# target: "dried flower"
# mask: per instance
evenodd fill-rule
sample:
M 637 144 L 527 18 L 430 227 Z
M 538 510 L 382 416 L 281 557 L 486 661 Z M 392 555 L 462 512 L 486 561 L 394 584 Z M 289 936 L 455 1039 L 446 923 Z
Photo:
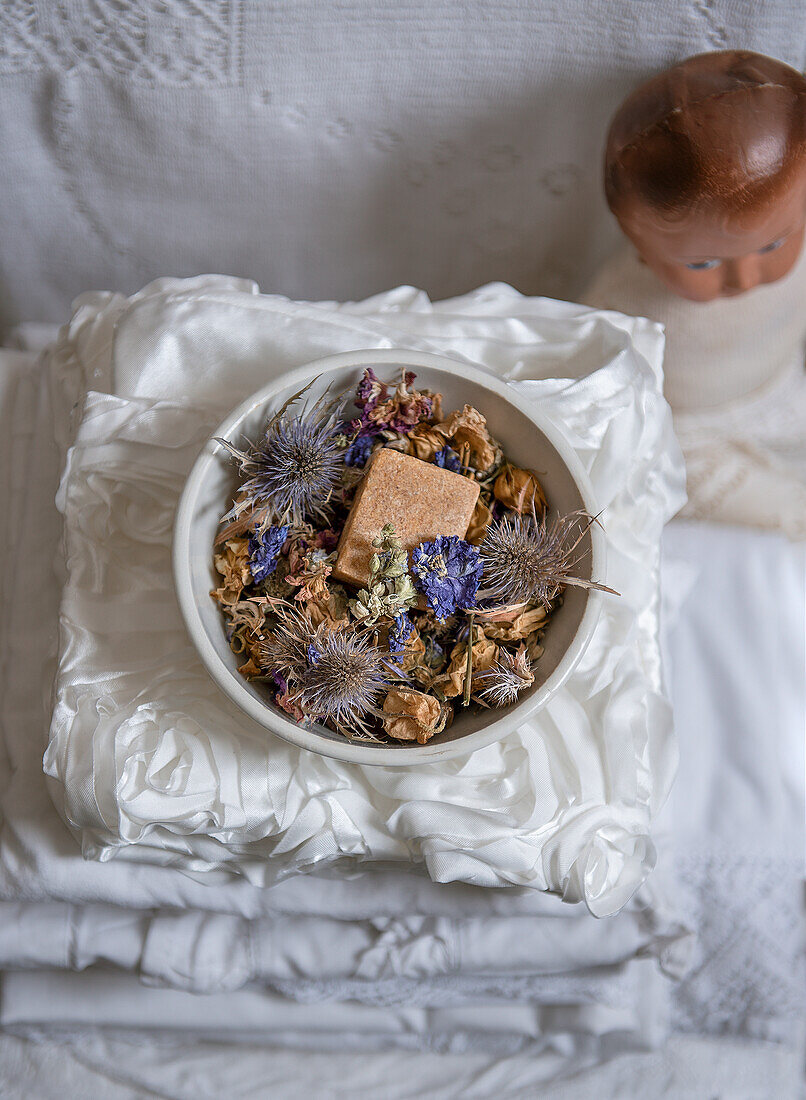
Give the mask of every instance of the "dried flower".
M 249 561 L 252 578 L 256 584 L 262 582 L 275 570 L 277 562 L 289 532 L 290 528 L 286 525 L 279 527 L 270 527 L 262 533 L 257 533 L 249 538 Z
M 456 410 L 442 423 L 435 425 L 436 430 L 449 438 L 457 445 L 468 444 L 478 470 L 487 470 L 495 463 L 496 451 L 486 425 L 486 419 L 478 410 L 466 404 L 461 412 Z
M 380 537 L 372 541 L 376 551 L 370 561 L 370 575 L 367 588 L 359 590 L 355 600 L 351 601 L 350 608 L 354 616 L 368 626 L 383 618 L 393 618 L 415 604 L 417 597 L 408 572 L 408 556 L 395 532 L 392 524 L 386 524 L 382 529 Z
M 289 572 L 288 562 L 285 558 L 281 557 L 274 569 L 266 578 L 257 585 L 257 591 L 262 594 L 275 600 L 286 600 L 293 595 L 294 590 L 286 579 Z
M 388 693 L 383 704 L 384 728 L 389 736 L 398 740 L 416 741 L 421 744 L 426 743 L 444 728 L 447 711 L 434 696 L 409 688 L 393 688 Z
M 290 605 L 279 605 L 276 609 L 277 621 L 261 640 L 258 647 L 259 663 L 262 671 L 282 676 L 285 681 L 295 681 L 307 666 L 307 647 L 316 632 L 309 615 Z
M 306 714 L 333 723 L 336 729 L 347 734 L 366 731 L 366 716 L 377 712 L 380 695 L 388 686 L 390 673 L 388 662 L 379 648 L 372 644 L 370 633 L 320 627 L 305 648 L 306 664 L 299 676 L 292 698 Z
M 350 444 L 344 454 L 343 459 L 345 465 L 352 467 L 363 467 L 365 466 L 377 437 L 376 435 L 363 435 L 355 438 Z
M 434 455 L 434 463 L 440 467 L 458 473 L 461 468 L 461 462 L 459 456 L 456 451 L 452 448 L 446 445 Z
M 314 628 L 309 615 L 287 605 L 277 607 L 278 621 L 259 646 L 260 668 L 275 677 L 280 676 L 286 685 L 285 702 L 277 701 L 288 711 L 292 704 L 298 706 L 306 717 L 331 722 L 337 730 L 348 735 L 366 731 L 366 714 L 377 714 L 380 696 L 396 673 L 384 653 L 373 644 L 371 633 L 354 628 L 334 627 L 324 623 Z
M 343 469 L 342 452 L 338 443 L 341 423 L 322 398 L 311 409 L 296 416 L 289 415 L 286 406 L 270 420 L 262 439 L 241 451 L 226 440 L 218 440 L 236 461 L 245 480 L 241 487 L 240 498 L 221 521 L 237 520 L 246 511 L 254 514 L 259 532 L 263 532 L 272 524 L 301 526 L 307 516 L 326 520 L 326 507 Z
M 490 668 L 478 674 L 479 695 L 495 707 L 506 706 L 516 702 L 521 691 L 530 686 L 535 681 L 529 658 L 523 645 L 514 654 L 503 649 L 499 651 L 499 658 Z
M 446 697 L 451 698 L 461 695 L 465 688 L 468 662 L 467 641 L 460 641 L 455 644 L 450 655 L 450 662 L 445 672 L 434 680 L 433 686 L 443 692 Z M 499 650 L 498 645 L 486 637 L 482 629 L 477 626 L 473 628 L 473 641 L 470 659 L 471 667 L 471 686 L 474 691 L 479 676 L 497 661 Z
M 534 471 L 520 468 L 507 462 L 496 478 L 493 489 L 494 497 L 508 508 L 522 513 L 531 511 L 532 505 L 542 514 L 546 507 L 546 498 L 537 475 Z
M 413 551 L 412 571 L 416 587 L 424 594 L 429 605 L 439 620 L 443 621 L 457 610 L 471 607 L 475 604 L 477 592 L 482 574 L 482 565 L 478 550 L 457 536 L 440 536 L 432 541 L 423 543 Z
M 432 395 L 409 389 L 415 377 L 414 372 L 404 372 L 402 378 L 391 397 L 379 393 L 373 404 L 372 399 L 364 406 L 363 419 L 375 426 L 375 430 L 386 429 L 407 434 L 417 425 L 431 416 L 433 405 Z M 373 396 L 375 393 L 375 384 L 371 383 Z
M 437 453 L 445 449 L 446 445 L 446 437 L 429 423 L 423 422 L 416 426 L 407 437 L 407 452 L 420 460 L 429 462 L 434 460 Z
M 509 642 L 523 640 L 544 629 L 547 619 L 547 611 L 543 605 L 525 610 L 519 605 L 514 608 L 483 615 L 485 633 L 491 638 L 501 641 Z
M 298 704 L 294 702 L 287 681 L 277 673 L 273 673 L 272 678 L 278 690 L 275 699 L 276 704 L 297 721 L 302 722 L 305 716 Z
M 493 517 L 492 512 L 481 496 L 479 496 L 465 536 L 466 541 L 474 545 L 480 544 L 483 540 Z
M 529 515 L 507 515 L 491 524 L 480 548 L 486 585 L 484 594 L 505 604 L 524 604 L 538 601 L 548 610 L 562 587 L 567 584 L 613 592 L 603 585 L 574 576 L 571 572 L 585 554 L 575 552 L 594 518 L 581 511 L 557 518 L 549 524 L 545 514 L 538 520 L 533 509 Z
M 374 409 L 379 402 L 386 399 L 388 392 L 387 384 L 379 380 L 372 368 L 366 368 L 361 379 L 358 384 L 354 401 L 355 405 L 362 409 L 367 416 Z
M 296 554 L 293 562 L 294 572 L 289 572 L 286 577 L 286 582 L 298 588 L 293 599 L 299 602 L 307 602 L 320 599 L 326 600 L 328 596 L 327 580 L 330 576 L 336 557 L 336 553 L 328 553 L 322 549 L 311 549 L 302 555 Z
M 398 656 L 403 653 L 407 642 L 412 635 L 414 628 L 410 619 L 404 611 L 396 615 L 393 624 L 388 633 L 388 646 L 390 654 L 394 656 Z
M 244 587 L 250 583 L 252 579 L 249 563 L 249 547 L 247 538 L 232 538 L 225 542 L 222 550 L 214 554 L 214 563 L 216 570 L 223 576 L 223 584 L 210 594 L 222 605 L 231 605 L 239 600 Z

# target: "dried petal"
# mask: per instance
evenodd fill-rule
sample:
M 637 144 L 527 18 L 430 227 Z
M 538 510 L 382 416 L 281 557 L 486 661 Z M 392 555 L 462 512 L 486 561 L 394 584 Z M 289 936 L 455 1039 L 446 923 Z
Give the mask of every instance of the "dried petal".
M 450 663 L 446 672 L 434 680 L 433 686 L 440 689 L 446 697 L 451 698 L 461 695 L 464 689 L 466 675 L 467 653 L 467 645 L 464 641 L 456 644 L 451 652 Z M 472 662 L 471 689 L 475 692 L 478 675 L 491 668 L 498 658 L 499 648 L 497 644 L 486 637 L 484 631 L 477 627 L 474 631 L 474 640 L 472 650 Z
M 545 607 L 541 606 L 527 610 L 517 610 L 497 616 L 494 621 L 486 621 L 484 625 L 485 632 L 488 637 L 507 642 L 523 640 L 546 626 L 547 614 Z
M 419 424 L 408 437 L 408 453 L 423 461 L 429 462 L 433 461 L 436 455 L 445 448 L 446 438 L 440 431 L 428 424 Z
M 224 543 L 223 551 L 214 553 L 214 565 L 223 578 L 223 585 L 210 594 L 221 603 L 229 606 L 237 602 L 244 587 L 253 581 L 250 567 L 249 542 L 248 538 L 233 538 Z
M 507 463 L 496 478 L 493 489 L 494 495 L 504 506 L 522 514 L 531 511 L 533 501 L 536 513 L 542 514 L 546 507 L 546 498 L 541 484 L 536 473 L 530 470 L 520 468 Z
M 494 464 L 496 456 L 495 447 L 486 426 L 486 419 L 474 408 L 466 404 L 461 412 L 456 410 L 443 422 L 435 425 L 435 429 L 455 442 L 457 451 L 462 444 L 469 444 L 476 467 L 480 470 L 487 470 Z
M 388 735 L 397 740 L 416 741 L 423 745 L 444 727 L 443 708 L 435 697 L 410 688 L 393 688 L 388 693 L 383 703 L 384 727 Z
M 474 545 L 478 545 L 483 541 L 493 517 L 490 509 L 481 497 L 479 497 L 465 537 L 466 541 Z

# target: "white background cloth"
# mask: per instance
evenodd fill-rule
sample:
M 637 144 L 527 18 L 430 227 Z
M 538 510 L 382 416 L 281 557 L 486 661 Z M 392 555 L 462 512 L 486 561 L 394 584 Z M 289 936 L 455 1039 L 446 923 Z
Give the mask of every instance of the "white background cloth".
M 0 309 L 7 319 L 64 320 L 74 295 L 95 287 L 132 293 L 154 276 L 216 270 L 257 278 L 264 291 L 311 299 L 356 299 L 404 282 L 421 286 L 436 299 L 500 278 L 525 291 L 575 299 L 619 235 L 604 205 L 600 156 L 609 119 L 623 97 L 645 77 L 691 53 L 728 47 L 760 50 L 801 68 L 806 56 L 806 29 L 799 0 L 765 0 L 764 4 L 666 0 L 643 4 L 637 24 L 634 5 L 623 0 L 567 0 L 560 6 L 520 0 L 438 2 L 385 0 L 267 4 L 261 0 L 13 0 L 0 5 L 0 186 L 4 198 L 0 208 Z
M 622 0 L 575 1 L 561 11 L 520 0 L 497 5 L 494 20 L 485 1 L 431 4 L 263 5 L 259 0 L 64 1 L 18 0 L 0 6 L 0 64 L 3 203 L 0 207 L 0 318 L 64 319 L 72 296 L 90 287 L 114 287 L 128 293 L 154 275 L 215 269 L 252 274 L 269 290 L 310 297 L 354 298 L 405 281 L 419 283 L 437 298 L 500 277 L 525 290 L 575 297 L 617 234 L 601 198 L 598 174 L 606 120 L 627 90 L 658 68 L 697 50 L 731 47 L 758 48 L 802 68 L 806 27 L 796 0 L 774 0 L 763 5 L 664 1 L 643 7 L 637 34 L 634 9 Z M 500 1060 L 494 1068 L 471 1056 L 418 1058 L 416 1074 L 411 1054 L 363 1058 L 242 1052 L 235 1066 L 228 1047 L 161 1050 L 86 1039 L 79 1057 L 140 1082 L 130 1089 L 93 1075 L 58 1047 L 41 1057 L 7 1039 L 2 1047 L 2 1090 L 8 1098 L 110 1096 L 134 1100 L 159 1085 L 162 1095 L 198 1097 L 208 1091 L 253 1099 L 256 1079 L 276 1096 L 343 1080 L 373 1097 L 379 1080 L 400 1084 L 401 1096 L 513 1097 L 614 1098 L 663 1095 L 681 1100 L 722 1095 L 738 1100 L 795 1095 L 800 1064 L 779 1048 L 676 1039 L 663 1053 L 616 1062 L 574 1085 L 546 1087 L 535 1059 Z M 15 764 L 27 782 L 16 794 L 14 825 L 5 827 L 3 891 L 38 895 L 46 882 L 97 897 L 111 880 L 118 895 L 139 894 L 158 904 L 172 893 L 157 869 L 92 865 L 84 870 L 53 814 L 38 772 L 16 746 Z M 4 471 L 24 472 L 18 453 L 38 397 L 32 386 L 20 398 L 1 440 Z M 724 761 L 747 800 L 746 824 L 763 819 L 768 803 L 753 797 L 752 769 L 731 766 L 733 742 L 727 729 Z M 33 668 L 40 666 L 46 629 L 14 638 Z M 234 910 L 256 912 L 258 892 L 243 882 L 225 891 Z M 41 721 L 18 690 L 12 703 L 36 741 Z M 191 905 L 212 891 L 188 880 L 177 893 Z M 705 733 L 687 743 L 693 763 Z M 708 898 L 708 874 L 698 876 L 703 902 Z M 725 665 L 717 682 L 735 685 Z

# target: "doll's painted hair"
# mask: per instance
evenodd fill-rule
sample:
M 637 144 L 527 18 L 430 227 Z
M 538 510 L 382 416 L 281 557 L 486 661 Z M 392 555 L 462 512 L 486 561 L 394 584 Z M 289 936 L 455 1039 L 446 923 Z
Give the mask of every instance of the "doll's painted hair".
M 806 77 L 776 59 L 747 51 L 720 51 L 692 56 L 639 86 L 622 104 L 611 123 L 605 154 L 605 191 L 610 208 L 619 220 L 636 202 L 649 207 L 662 220 L 677 221 L 698 208 L 712 208 L 728 219 L 771 201 L 790 181 L 806 160 Z

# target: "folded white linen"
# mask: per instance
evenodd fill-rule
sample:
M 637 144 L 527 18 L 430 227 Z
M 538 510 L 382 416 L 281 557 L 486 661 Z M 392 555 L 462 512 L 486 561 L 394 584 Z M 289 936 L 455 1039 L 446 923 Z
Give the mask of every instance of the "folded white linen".
M 42 1033 L 69 1035 L 95 1029 L 117 1033 L 141 1030 L 163 1038 L 186 1035 L 230 1042 L 264 1042 L 284 1048 L 350 1050 L 384 1050 L 394 1046 L 415 1050 L 509 1054 L 530 1047 L 535 1053 L 547 1048 L 580 1057 L 603 1056 L 608 1044 L 615 1050 L 649 1048 L 657 1043 L 657 1015 L 652 1009 L 653 985 L 640 980 L 639 970 L 649 964 L 636 961 L 636 1003 L 626 1010 L 593 1004 L 584 1008 L 533 1004 L 481 997 L 463 1004 L 431 1007 L 363 1005 L 345 1000 L 296 1005 L 279 995 L 249 989 L 200 997 L 180 990 L 150 989 L 126 976 L 99 971 L 80 974 L 50 971 L 4 975 L 0 1027 L 19 1034 Z
M 803 667 L 806 566 L 803 549 L 766 535 L 688 524 L 673 524 L 666 534 L 667 577 L 678 579 L 696 567 L 700 574 L 668 637 L 672 688 L 684 736 L 680 783 L 670 801 L 664 825 L 677 836 L 675 860 L 684 872 L 677 888 L 698 936 L 696 965 L 671 993 L 671 1020 L 676 1031 L 693 1034 L 735 1034 L 790 1045 L 803 1005 L 800 962 L 802 795 L 803 744 L 800 732 L 806 701 Z M 125 966 L 121 938 L 106 936 L 86 910 L 75 943 L 91 946 L 81 957 L 85 963 L 96 953 Z M 192 937 L 184 952 L 162 948 L 163 970 L 150 962 L 150 980 L 177 981 L 176 970 L 196 947 Z M 791 595 L 776 619 L 768 616 L 764 596 L 768 590 Z M 132 964 L 143 959 L 142 940 L 134 936 L 130 950 Z M 294 995 L 327 995 L 327 989 L 297 986 Z M 36 964 L 59 965 L 47 951 L 40 951 Z M 13 961 L 19 947 L 6 940 L 9 950 L 3 961 Z M 192 974 L 198 989 L 210 968 Z M 229 935 L 212 952 L 223 958 Z M 770 688 L 762 696 L 754 685 L 759 678 Z M 181 928 L 176 914 L 162 929 Z M 599 989 L 598 999 L 606 1003 L 613 993 Z M 210 964 L 209 941 L 207 954 L 199 950 L 199 961 Z M 379 882 L 374 895 L 381 902 L 386 893 Z M 293 880 L 284 886 L 311 884 L 309 880 Z M 543 994 L 564 996 L 550 986 Z M 105 919 L 122 921 L 118 910 Z M 606 925 L 612 929 L 627 913 Z M 563 921 L 537 922 L 560 927 Z M 558 933 L 566 944 L 567 928 Z M 13 1001 L 16 985 L 6 995 Z
M 804 567 L 797 550 L 772 537 L 675 523 L 666 532 L 665 590 L 678 599 L 696 571 L 702 575 L 679 616 L 668 648 L 673 696 L 683 745 L 681 778 L 668 807 L 663 831 L 682 837 L 675 859 L 684 863 L 685 915 L 699 933 L 698 966 L 678 987 L 672 1003 L 674 1026 L 697 1034 L 715 1031 L 782 1039 L 799 1012 L 797 951 L 799 905 L 797 868 L 802 797 L 785 779 L 802 775 L 800 719 L 806 707 L 802 672 Z M 13 530 L 30 550 L 12 570 L 33 602 L 34 615 L 12 649 L 11 679 L 3 696 L 3 718 L 10 700 L 18 701 L 15 723 L 4 722 L 16 768 L 4 806 L 0 875 L 4 896 L 115 900 L 134 906 L 178 905 L 247 913 L 316 913 L 352 919 L 417 912 L 438 915 L 540 913 L 552 936 L 565 940 L 568 925 L 586 914 L 551 897 L 524 891 L 487 891 L 459 884 L 437 885 L 420 876 L 400 872 L 363 874 L 345 882 L 306 875 L 262 891 L 239 879 L 224 886 L 203 886 L 174 870 L 114 862 L 102 866 L 81 861 L 46 795 L 39 763 L 44 717 L 39 694 L 57 591 L 49 579 L 56 463 L 47 471 L 49 408 L 38 426 L 31 422 L 39 381 L 33 363 L 5 357 L 0 380 L 31 385 L 14 409 L 0 403 L 4 440 L 16 439 L 15 456 L 27 473 L 28 525 Z M 143 956 L 143 940 L 108 934 L 111 926 L 138 928 L 138 917 L 115 909 L 93 924 L 91 912 L 74 907 L 62 927 L 47 925 L 64 956 L 62 964 L 40 949 L 28 964 L 73 965 L 68 944 L 95 942 L 118 965 L 136 965 Z M 572 930 L 578 964 L 606 962 L 596 951 L 602 925 L 590 920 L 587 944 Z M 764 614 L 766 592 L 792 592 L 784 617 Z M 25 964 L 17 933 L 6 925 L 4 963 Z M 163 969 L 152 964 L 153 980 L 173 980 L 169 956 Z M 776 736 L 774 754 L 755 732 L 761 725 Z M 615 990 L 601 985 L 586 994 L 618 1001 Z M 640 919 L 628 910 L 605 927 Z M 37 440 L 36 456 L 29 456 L 22 444 Z M 25 922 L 43 919 L 32 909 L 24 910 Z M 753 709 L 759 697 L 768 701 L 757 718 Z M 737 699 L 728 715 L 719 699 Z M 203 976 L 187 967 L 185 976 L 198 983 Z M 762 697 L 755 688 L 757 676 L 768 686 Z M 71 925 L 82 930 L 78 941 L 71 940 Z M 661 884 L 657 872 L 643 890 Z
M 53 452 L 48 399 L 32 362 L 27 363 L 29 389 L 25 405 L 0 407 L 4 423 L 21 437 L 15 454 L 27 476 L 15 479 L 16 499 L 25 522 L 14 528 L 18 552 L 14 574 L 18 581 L 15 620 L 20 625 L 16 644 L 4 644 L 4 659 L 10 660 L 3 702 L 3 723 L 13 759 L 13 774 L 4 802 L 0 854 L 0 894 L 11 899 L 61 897 L 76 901 L 105 900 L 136 907 L 179 906 L 247 914 L 323 914 L 350 919 L 394 917 L 414 913 L 452 916 L 529 914 L 548 918 L 545 940 L 566 946 L 569 973 L 536 983 L 531 995 L 539 1003 L 564 1002 L 566 1029 L 587 1018 L 589 1004 L 615 1005 L 633 1011 L 636 980 L 624 981 L 625 963 L 637 942 L 651 952 L 664 950 L 670 929 L 680 931 L 651 887 L 641 891 L 645 896 L 607 926 L 607 936 L 583 910 L 534 891 L 489 891 L 462 884 L 441 885 L 405 871 L 352 875 L 348 881 L 305 876 L 262 890 L 224 875 L 225 885 L 202 884 L 172 869 L 122 863 L 101 865 L 81 860 L 45 792 L 40 761 L 43 727 L 42 682 L 50 661 L 58 590 L 49 573 L 56 537 L 52 500 L 59 464 Z M 94 950 L 117 965 L 137 967 L 145 980 L 177 982 L 199 988 L 205 981 L 204 969 L 187 965 L 180 980 L 181 952 L 166 951 L 165 929 L 179 930 L 178 914 L 158 914 L 160 935 L 151 939 L 152 950 L 144 951 L 143 938 L 152 914 L 125 913 L 118 908 L 103 913 L 72 905 L 59 925 L 50 906 L 10 910 L 26 929 L 53 936 L 54 951 L 20 948 L 20 939 L 10 919 L 4 930 L 4 963 L 11 965 L 86 965 Z M 487 954 L 487 977 L 506 969 L 510 943 L 490 925 L 491 939 L 478 921 L 479 943 Z M 414 993 L 410 983 L 374 983 L 365 976 L 351 987 L 352 996 L 397 1001 Z M 290 997 L 318 998 L 334 995 L 334 989 L 314 977 L 301 977 L 284 988 Z M 424 993 L 454 1001 L 470 995 L 470 988 L 458 986 Z M 220 965 L 207 971 L 207 988 L 231 980 Z M 191 913 L 191 925 L 204 937 L 212 926 Z M 12 376 L 9 359 L 4 357 L 0 377 Z M 381 965 L 384 948 L 372 955 L 372 967 Z M 214 943 L 217 964 L 226 957 L 223 948 Z M 196 942 L 191 935 L 184 962 Z M 494 944 L 500 944 L 503 955 L 497 959 Z M 32 423 L 32 409 L 37 408 L 39 420 Z M 232 927 L 225 922 L 218 927 L 229 933 Z M 520 983 L 521 999 L 529 991 Z
M 558 355 L 584 378 L 517 382 L 518 389 L 560 422 L 593 477 L 610 549 L 609 579 L 624 595 L 605 603 L 593 640 L 575 675 L 540 714 L 497 744 L 453 763 L 407 771 L 346 765 L 295 750 L 251 727 L 209 682 L 185 637 L 173 596 L 169 550 L 171 518 L 184 475 L 218 414 L 271 373 L 336 347 L 398 343 L 397 334 L 362 316 L 232 289 L 212 279 L 149 288 L 131 305 L 111 299 L 83 304 L 55 362 L 79 402 L 84 377 L 66 361 L 81 345 L 92 375 L 124 392 L 192 393 L 194 405 L 162 398 L 89 393 L 58 496 L 65 517 L 68 575 L 62 602 L 62 648 L 46 772 L 64 784 L 64 812 L 90 858 L 108 859 L 123 845 L 136 846 L 135 857 L 195 869 L 234 868 L 260 883 L 325 865 L 352 866 L 366 860 L 423 862 L 434 881 L 465 881 L 485 886 L 522 885 L 584 901 L 597 916 L 615 912 L 629 899 L 655 862 L 649 823 L 668 792 L 676 761 L 668 705 L 661 685 L 657 611 L 659 531 L 682 501 L 682 466 L 660 390 L 660 342 L 651 324 L 625 320 L 623 330 L 579 307 L 520 298 L 511 288 L 485 287 L 441 321 L 454 355 L 477 358 L 506 378 L 556 370 Z M 638 332 L 652 365 L 636 350 L 628 332 Z M 434 346 L 416 335 L 406 343 Z
M 616 969 L 638 957 L 650 957 L 654 945 L 651 929 L 635 922 L 609 921 L 592 938 L 588 921 L 567 922 L 518 917 L 462 919 L 414 916 L 346 921 L 320 916 L 275 917 L 250 920 L 231 915 L 198 912 L 126 910 L 116 906 L 76 906 L 56 902 L 0 903 L 0 969 L 54 969 L 85 970 L 100 963 L 136 973 L 145 984 L 167 986 L 199 993 L 221 992 L 258 984 L 303 1000 L 345 998 L 374 1003 L 440 1004 L 461 1001 L 472 995 L 527 997 L 538 1003 L 569 1003 L 574 999 L 618 1003 Z

